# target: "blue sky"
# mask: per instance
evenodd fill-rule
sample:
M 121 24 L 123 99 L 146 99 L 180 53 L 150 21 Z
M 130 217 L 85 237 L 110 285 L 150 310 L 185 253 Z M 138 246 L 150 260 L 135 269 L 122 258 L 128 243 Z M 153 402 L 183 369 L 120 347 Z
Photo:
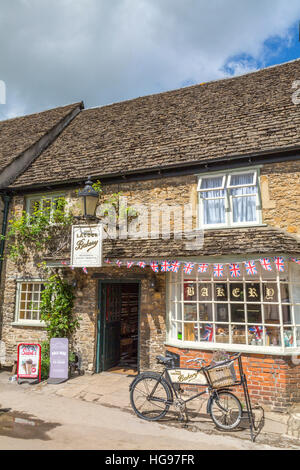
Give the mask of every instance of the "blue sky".
M 245 53 L 229 57 L 224 66 L 224 72 L 231 75 L 234 74 L 234 69 L 229 64 L 235 63 L 233 64 L 243 63 L 247 64 L 251 67 L 259 69 L 294 60 L 300 58 L 299 24 L 298 20 L 290 27 L 286 38 L 282 38 L 275 35 L 264 41 L 262 47 L 264 51 L 262 57 L 256 60 L 251 56 Z
M 300 58 L 299 26 L 300 16 L 300 0 L 107 0 L 16 0 L 2 2 L 0 12 L 0 42 L 1 46 L 0 79 L 6 83 L 6 104 L 0 104 L 0 119 L 6 119 L 83 100 L 87 108 L 104 105 L 115 102 L 245 73 L 269 66 Z

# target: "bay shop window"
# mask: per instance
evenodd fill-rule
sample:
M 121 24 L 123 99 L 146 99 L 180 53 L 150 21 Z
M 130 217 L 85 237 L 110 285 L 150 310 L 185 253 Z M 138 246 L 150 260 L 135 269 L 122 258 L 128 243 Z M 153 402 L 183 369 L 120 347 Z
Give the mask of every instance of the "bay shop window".
M 169 274 L 168 289 L 168 335 L 167 342 L 176 346 L 187 347 L 199 349 L 228 348 L 234 350 L 267 350 L 274 353 L 287 351 L 291 353 L 293 348 L 300 350 L 300 266 L 292 262 L 287 264 L 286 272 L 277 272 L 275 268 L 269 273 L 256 263 L 258 274 L 253 276 L 247 275 L 241 262 L 241 277 L 232 279 L 225 269 L 225 274 L 223 278 L 214 278 L 213 272 L 186 275 L 183 271 Z

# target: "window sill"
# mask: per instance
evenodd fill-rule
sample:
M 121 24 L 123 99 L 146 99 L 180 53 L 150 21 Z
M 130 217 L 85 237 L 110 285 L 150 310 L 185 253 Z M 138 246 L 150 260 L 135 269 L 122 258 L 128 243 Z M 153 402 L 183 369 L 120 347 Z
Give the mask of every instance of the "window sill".
M 235 225 L 217 226 L 219 225 L 213 226 L 203 226 L 198 228 L 198 230 L 208 231 L 211 230 L 221 230 L 236 229 L 249 228 L 262 227 L 266 227 L 269 225 L 267 224 L 262 224 L 256 223 L 254 224 L 247 224 Z
M 300 355 L 300 346 L 297 348 L 286 348 L 276 347 L 252 346 L 237 344 L 235 345 L 231 344 L 219 343 L 209 343 L 205 342 L 199 343 L 190 342 L 186 341 L 184 342 L 173 340 L 164 342 L 165 346 L 175 347 L 179 349 L 206 350 L 225 350 L 229 352 L 253 353 L 253 354 L 285 356 Z
M 12 322 L 11 325 L 12 326 L 14 326 L 19 327 L 17 326 L 24 327 L 32 327 L 45 328 L 46 326 L 47 325 L 43 322 L 37 321 L 20 321 L 16 322 Z

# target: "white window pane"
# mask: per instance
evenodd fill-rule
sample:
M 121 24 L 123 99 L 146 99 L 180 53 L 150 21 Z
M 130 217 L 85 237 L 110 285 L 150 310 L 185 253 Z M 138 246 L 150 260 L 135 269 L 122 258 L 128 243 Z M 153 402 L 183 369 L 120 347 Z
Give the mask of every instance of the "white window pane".
M 217 199 L 215 200 L 203 200 L 203 210 L 204 214 L 203 221 L 204 225 L 219 224 L 224 224 L 225 222 L 225 200 L 223 199 Z
M 247 174 L 243 174 L 231 175 L 230 182 L 230 186 L 241 186 L 245 185 L 254 184 L 254 178 L 255 174 L 253 173 L 249 173 Z
M 257 220 L 256 201 L 256 196 L 251 196 L 247 197 L 236 197 L 232 199 L 233 213 L 233 223 L 246 222 L 254 222 Z
M 223 186 L 223 176 L 219 176 L 217 177 L 207 178 L 203 178 L 201 181 L 200 189 L 205 189 L 222 188 Z

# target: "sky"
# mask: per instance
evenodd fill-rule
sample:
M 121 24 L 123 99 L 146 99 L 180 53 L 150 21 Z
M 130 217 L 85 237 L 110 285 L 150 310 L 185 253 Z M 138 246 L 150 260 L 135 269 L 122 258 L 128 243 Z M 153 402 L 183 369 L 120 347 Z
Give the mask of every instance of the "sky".
M 299 25 L 300 19 L 300 0 L 295 0 L 0 0 L 0 120 L 7 119 L 83 100 L 86 108 L 94 107 L 124 100 L 245 73 L 300 57 Z M 1 105 L 5 93 L 6 103 Z

